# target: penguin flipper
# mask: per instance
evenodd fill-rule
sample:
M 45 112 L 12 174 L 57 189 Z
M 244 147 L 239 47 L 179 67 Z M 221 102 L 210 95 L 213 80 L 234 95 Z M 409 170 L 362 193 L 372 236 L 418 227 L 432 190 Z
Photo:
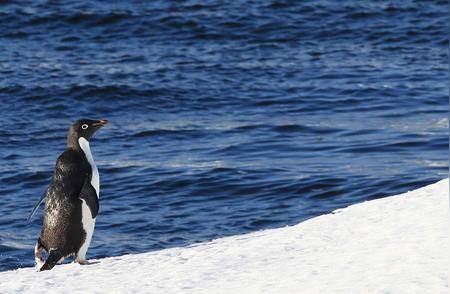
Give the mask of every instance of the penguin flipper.
M 92 216 L 92 218 L 96 218 L 97 215 L 99 210 L 99 199 L 98 199 L 96 191 L 87 178 L 84 184 L 80 193 L 79 198 L 85 201 L 86 204 L 89 208 L 91 212 Z
M 47 195 L 47 191 L 45 191 L 41 196 L 40 198 L 35 204 L 27 220 L 27 223 L 29 223 L 31 219 L 34 215 L 37 210 L 42 202 L 43 202 Z

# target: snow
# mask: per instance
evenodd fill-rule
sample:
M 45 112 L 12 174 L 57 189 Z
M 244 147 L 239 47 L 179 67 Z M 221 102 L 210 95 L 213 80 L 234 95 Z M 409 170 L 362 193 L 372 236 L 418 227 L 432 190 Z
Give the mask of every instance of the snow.
M 432 185 L 400 195 L 366 202 L 311 219 L 294 226 L 223 238 L 189 247 L 168 249 L 154 252 L 101 259 L 97 264 L 84 266 L 77 264 L 57 265 L 52 271 L 38 272 L 31 267 L 0 273 L 0 293 L 28 292 L 61 293 L 65 291 L 84 293 L 304 293 L 449 293 L 449 283 L 449 183 L 446 179 Z

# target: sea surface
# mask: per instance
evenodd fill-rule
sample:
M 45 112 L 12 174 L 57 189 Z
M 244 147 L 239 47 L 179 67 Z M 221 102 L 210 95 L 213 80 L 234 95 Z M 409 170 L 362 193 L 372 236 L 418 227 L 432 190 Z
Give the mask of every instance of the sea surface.
M 97 133 L 90 144 L 100 172 L 101 181 L 100 210 L 88 259 L 151 251 L 203 242 L 219 237 L 290 225 L 356 203 L 405 192 L 437 181 L 448 176 L 448 1 L 213 1 L 196 1 L 0 1 L 0 270 L 34 266 L 33 250 L 42 222 L 43 206 L 28 225 L 26 219 L 34 204 L 48 186 L 57 156 L 65 149 L 67 128 L 78 118 L 108 119 L 111 123 Z

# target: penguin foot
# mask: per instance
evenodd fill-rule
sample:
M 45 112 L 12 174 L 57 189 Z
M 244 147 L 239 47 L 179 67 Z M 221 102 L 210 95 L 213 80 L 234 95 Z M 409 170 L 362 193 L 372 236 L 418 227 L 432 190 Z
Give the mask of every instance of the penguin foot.
M 75 262 L 77 262 L 81 265 L 91 265 L 101 263 L 99 262 L 100 261 L 90 262 L 86 260 L 78 260 Z

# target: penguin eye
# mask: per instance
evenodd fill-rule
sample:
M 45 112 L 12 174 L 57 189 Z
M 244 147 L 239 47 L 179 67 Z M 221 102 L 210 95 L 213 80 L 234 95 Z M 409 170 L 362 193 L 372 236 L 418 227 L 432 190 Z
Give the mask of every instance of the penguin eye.
M 88 126 L 87 124 L 83 124 L 82 127 L 83 130 L 85 130 L 89 127 Z

